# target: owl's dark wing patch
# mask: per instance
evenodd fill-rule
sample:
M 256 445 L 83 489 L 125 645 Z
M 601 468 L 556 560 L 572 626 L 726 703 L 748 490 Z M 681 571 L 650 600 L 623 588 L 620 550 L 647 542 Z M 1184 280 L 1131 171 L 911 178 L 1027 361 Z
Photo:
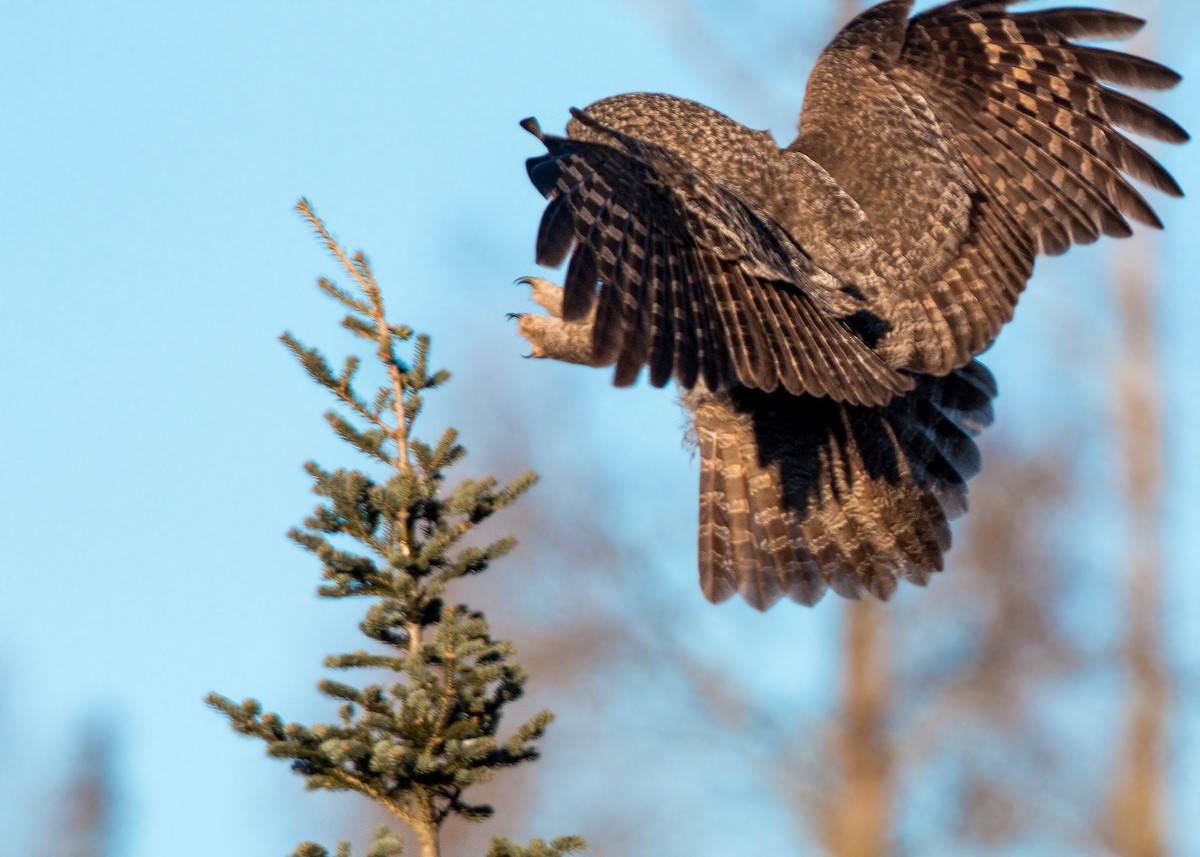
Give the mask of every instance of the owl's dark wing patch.
M 1001 0 L 964 0 L 934 8 L 912 19 L 898 60 L 888 72 L 902 89 L 920 94 L 956 143 L 977 193 L 968 231 L 960 254 L 920 300 L 935 325 L 942 323 L 955 344 L 940 360 L 929 353 L 915 371 L 942 372 L 984 349 L 1010 318 L 1039 253 L 1054 255 L 1105 236 L 1130 236 L 1132 220 L 1158 229 L 1162 222 L 1129 180 L 1133 178 L 1173 197 L 1183 195 L 1177 183 L 1153 157 L 1122 134 L 1119 128 L 1175 144 L 1188 140 L 1188 134 L 1170 118 L 1103 83 L 1150 89 L 1169 89 L 1181 79 L 1172 70 L 1144 58 L 1072 43 L 1072 39 L 1120 38 L 1134 35 L 1144 23 L 1128 15 L 1088 8 L 1063 8 L 1012 14 Z
M 766 609 L 784 596 L 813 605 L 829 587 L 843 597 L 858 598 L 866 594 L 887 600 L 903 578 L 922 585 L 941 567 L 951 539 L 948 521 L 966 511 L 966 482 L 978 472 L 981 460 L 973 438 L 991 423 L 995 382 L 986 368 L 975 361 L 945 377 L 918 377 L 914 390 L 882 407 L 855 407 L 824 400 L 744 389 L 716 396 L 694 397 L 695 429 L 701 457 L 699 556 L 701 588 L 714 604 L 740 593 L 753 608 Z
M 647 365 L 651 383 L 660 387 L 673 378 L 687 390 L 701 381 L 712 392 L 742 386 L 768 391 L 782 390 L 860 404 L 882 404 L 913 386 L 910 378 L 889 368 L 856 333 L 856 325 L 866 330 L 875 319 L 836 319 L 822 304 L 822 295 L 837 291 L 844 303 L 854 300 L 831 275 L 817 267 L 784 230 L 756 214 L 747 204 L 662 148 L 609 131 L 613 145 L 544 135 L 529 120 L 525 125 L 545 143 L 548 153 L 526 162 L 530 179 L 549 200 L 537 234 L 537 261 L 553 267 L 570 258 L 565 279 L 564 321 L 584 321 L 594 312 L 593 341 L 596 363 L 616 363 L 615 383 L 629 385 Z

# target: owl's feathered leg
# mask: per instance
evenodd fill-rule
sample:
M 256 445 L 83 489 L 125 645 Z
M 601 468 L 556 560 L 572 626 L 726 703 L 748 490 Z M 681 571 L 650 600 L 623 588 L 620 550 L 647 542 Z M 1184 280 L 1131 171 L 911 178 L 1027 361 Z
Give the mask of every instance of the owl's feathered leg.
M 530 286 L 533 301 L 547 311 L 550 315 L 528 314 L 512 314 L 518 323 L 518 332 L 531 346 L 530 357 L 555 360 L 589 366 L 611 365 L 612 361 L 598 361 L 593 358 L 593 344 L 592 337 L 594 312 L 581 322 L 565 322 L 562 318 L 564 288 L 539 277 L 522 277 L 517 282 Z

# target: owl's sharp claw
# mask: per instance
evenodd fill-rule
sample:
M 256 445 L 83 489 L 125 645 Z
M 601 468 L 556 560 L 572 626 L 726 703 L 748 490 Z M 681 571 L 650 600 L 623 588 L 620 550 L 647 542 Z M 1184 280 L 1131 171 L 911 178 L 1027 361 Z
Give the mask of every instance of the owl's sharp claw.
M 515 282 L 531 287 L 531 299 L 547 311 L 547 315 L 532 313 L 509 313 L 508 318 L 518 322 L 518 334 L 530 344 L 532 350 L 527 356 L 531 358 L 549 358 L 571 363 L 597 365 L 592 356 L 591 323 L 567 323 L 562 320 L 563 288 L 540 277 L 520 277 Z
M 531 287 L 531 299 L 544 309 L 552 316 L 556 318 L 562 318 L 563 292 L 563 287 L 550 282 L 540 277 L 531 277 L 527 276 L 519 278 L 516 282 Z

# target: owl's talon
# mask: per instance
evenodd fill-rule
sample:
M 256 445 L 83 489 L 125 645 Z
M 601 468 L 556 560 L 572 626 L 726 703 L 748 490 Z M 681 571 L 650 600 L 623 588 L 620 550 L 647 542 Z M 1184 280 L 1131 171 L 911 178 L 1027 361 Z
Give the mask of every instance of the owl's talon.
M 531 277 L 527 276 L 519 278 L 516 282 L 530 287 L 532 301 L 544 309 L 552 316 L 556 318 L 562 318 L 563 292 L 563 287 L 548 281 L 540 277 Z
M 587 365 L 603 365 L 596 362 L 592 356 L 591 327 L 587 325 L 565 323 L 560 318 L 537 314 L 522 314 L 518 320 L 518 334 L 528 342 L 531 347 L 529 357 L 554 359 L 564 362 Z

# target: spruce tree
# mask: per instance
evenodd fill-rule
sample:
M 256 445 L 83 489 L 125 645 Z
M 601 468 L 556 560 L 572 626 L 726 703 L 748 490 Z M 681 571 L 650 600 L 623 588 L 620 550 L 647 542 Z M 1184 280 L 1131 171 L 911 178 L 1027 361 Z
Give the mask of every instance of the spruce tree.
M 312 462 L 305 466 L 323 503 L 290 537 L 321 560 L 324 582 L 317 592 L 327 598 L 363 597 L 370 601 L 360 629 L 376 646 L 326 658 L 328 668 L 386 670 L 395 675 L 388 683 L 360 686 L 326 679 L 317 685 L 322 693 L 340 702 L 338 722 L 309 725 L 287 722 L 252 699 L 239 704 L 213 693 L 206 702 L 226 715 L 235 731 L 264 740 L 270 756 L 289 759 L 311 789 L 356 790 L 385 807 L 416 833 L 421 857 L 439 856 L 442 824 L 452 816 L 476 821 L 493 815 L 492 807 L 468 800 L 471 787 L 489 780 L 501 769 L 537 759 L 536 743 L 553 717 L 543 710 L 503 738 L 500 721 L 507 705 L 521 696 L 526 677 L 509 642 L 492 639 L 483 613 L 446 601 L 451 582 L 480 573 L 515 546 L 510 536 L 481 547 L 463 545 L 464 538 L 483 520 L 519 498 L 537 479 L 529 472 L 504 487 L 491 477 L 446 486 L 446 471 L 465 457 L 454 428 L 429 445 L 412 434 L 426 392 L 446 383 L 449 373 L 429 369 L 430 339 L 386 319 L 381 291 L 363 254 L 347 255 L 303 199 L 296 206 L 358 287 L 350 292 L 322 278 L 318 286 L 348 310 L 342 326 L 368 342 L 386 371 L 386 382 L 371 396 L 362 396 L 355 383 L 362 359 L 350 355 L 336 374 L 319 350 L 306 347 L 289 333 L 280 337 L 312 379 L 332 393 L 343 409 L 324 415 L 336 434 L 374 463 L 373 475 L 353 469 L 326 470 Z M 570 837 L 522 846 L 494 839 L 487 857 L 555 857 L 583 850 L 581 839 Z M 367 857 L 393 857 L 402 853 L 401 841 L 385 828 L 377 832 Z M 304 842 L 292 857 L 329 857 L 326 848 Z M 350 857 L 349 843 L 339 844 L 336 857 Z M 397 353 L 402 345 L 410 355 L 406 360 Z

